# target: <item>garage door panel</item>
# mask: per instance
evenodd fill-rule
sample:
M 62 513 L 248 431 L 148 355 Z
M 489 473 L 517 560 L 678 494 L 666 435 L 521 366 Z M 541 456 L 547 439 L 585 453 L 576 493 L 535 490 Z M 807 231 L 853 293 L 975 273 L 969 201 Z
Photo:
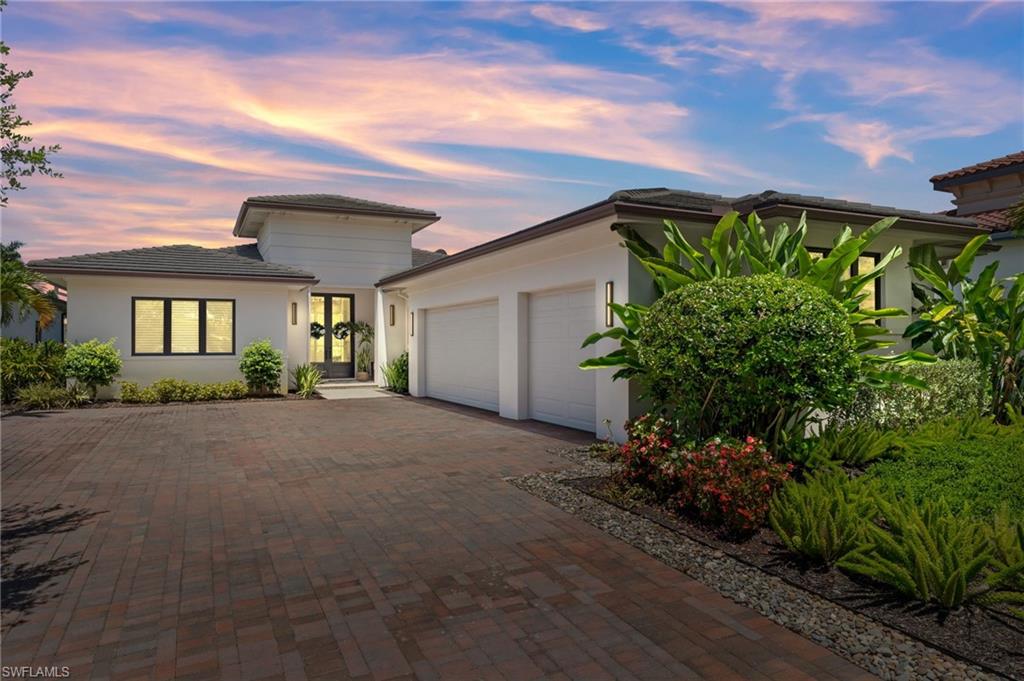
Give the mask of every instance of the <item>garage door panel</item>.
M 595 425 L 595 377 L 593 372 L 585 372 L 578 369 L 579 362 L 593 356 L 593 348 L 580 348 L 581 342 L 594 331 L 594 287 L 531 295 L 529 310 L 529 392 L 530 418 L 592 431 Z
M 426 391 L 427 396 L 495 411 L 498 409 L 498 324 L 497 303 L 490 303 L 449 308 L 431 309 L 427 311 L 426 336 Z

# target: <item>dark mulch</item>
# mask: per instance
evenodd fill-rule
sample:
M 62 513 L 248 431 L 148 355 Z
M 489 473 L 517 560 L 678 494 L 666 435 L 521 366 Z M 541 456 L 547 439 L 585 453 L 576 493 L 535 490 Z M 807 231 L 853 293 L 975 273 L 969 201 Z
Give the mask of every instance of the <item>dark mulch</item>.
M 763 528 L 747 540 L 739 543 L 723 538 L 712 528 L 627 494 L 616 481 L 606 476 L 565 481 L 569 485 L 599 499 L 641 516 L 782 579 L 791 584 L 887 625 L 949 654 L 1013 679 L 1024 679 L 1024 622 L 995 611 L 974 607 L 946 613 L 890 595 L 871 584 L 851 578 L 841 571 L 810 568 L 795 561 L 769 529 Z

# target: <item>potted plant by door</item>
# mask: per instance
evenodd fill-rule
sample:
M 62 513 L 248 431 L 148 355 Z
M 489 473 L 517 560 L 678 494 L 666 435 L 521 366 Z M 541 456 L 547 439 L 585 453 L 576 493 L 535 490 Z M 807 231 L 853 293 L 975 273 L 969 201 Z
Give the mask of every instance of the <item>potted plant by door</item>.
M 341 340 L 348 336 L 358 337 L 358 349 L 355 356 L 356 364 L 356 379 L 360 381 L 370 381 L 370 369 L 373 358 L 373 346 L 374 330 L 372 326 L 364 321 L 351 321 L 339 322 L 333 326 L 332 331 L 335 337 Z

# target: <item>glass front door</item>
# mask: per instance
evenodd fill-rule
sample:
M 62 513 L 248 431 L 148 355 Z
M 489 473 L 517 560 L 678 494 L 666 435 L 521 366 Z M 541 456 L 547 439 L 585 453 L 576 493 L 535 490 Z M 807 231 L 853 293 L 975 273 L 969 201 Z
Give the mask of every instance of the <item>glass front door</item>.
M 354 297 L 349 294 L 312 294 L 311 299 L 311 325 L 309 361 L 323 371 L 327 378 L 349 378 L 354 376 L 353 341 L 351 334 L 345 334 L 339 339 L 334 332 L 334 326 L 339 323 L 352 320 L 354 312 Z

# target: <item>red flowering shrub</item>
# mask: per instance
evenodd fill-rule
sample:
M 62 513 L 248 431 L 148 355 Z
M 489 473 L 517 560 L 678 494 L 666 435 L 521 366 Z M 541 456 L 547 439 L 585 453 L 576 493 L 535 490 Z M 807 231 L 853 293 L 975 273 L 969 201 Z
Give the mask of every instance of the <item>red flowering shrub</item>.
M 717 438 L 709 440 L 698 450 L 681 452 L 676 465 L 669 472 L 676 480 L 677 488 L 673 500 L 680 511 L 694 510 L 707 522 L 722 526 L 727 533 L 734 535 L 749 534 L 765 523 L 772 494 L 789 476 L 793 465 L 777 463 L 761 441 L 748 436 L 745 441 Z
M 618 450 L 623 465 L 620 475 L 620 481 L 628 485 L 639 485 L 649 490 L 662 499 L 669 497 L 674 490 L 674 478 L 670 462 L 678 443 L 676 435 L 670 422 L 662 418 L 646 414 L 627 423 L 626 428 L 628 439 Z

